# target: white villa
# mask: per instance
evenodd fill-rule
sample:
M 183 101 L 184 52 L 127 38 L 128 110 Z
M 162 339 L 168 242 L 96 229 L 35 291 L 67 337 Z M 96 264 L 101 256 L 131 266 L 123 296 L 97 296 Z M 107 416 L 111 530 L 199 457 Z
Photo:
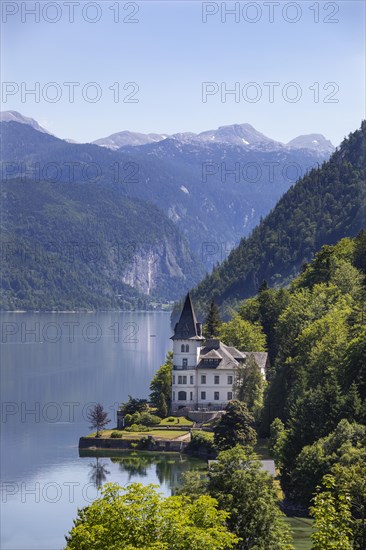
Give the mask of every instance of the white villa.
M 242 352 L 231 346 L 227 346 L 217 339 L 205 339 L 202 334 L 202 324 L 197 322 L 191 298 L 188 292 L 180 318 L 174 329 L 174 334 L 171 338 L 173 342 L 172 408 L 172 413 L 180 409 L 193 410 L 223 410 L 227 403 L 235 397 L 233 388 L 238 366 L 245 365 L 247 359 L 251 354 L 254 358 L 265 378 L 268 365 L 268 354 L 264 352 Z

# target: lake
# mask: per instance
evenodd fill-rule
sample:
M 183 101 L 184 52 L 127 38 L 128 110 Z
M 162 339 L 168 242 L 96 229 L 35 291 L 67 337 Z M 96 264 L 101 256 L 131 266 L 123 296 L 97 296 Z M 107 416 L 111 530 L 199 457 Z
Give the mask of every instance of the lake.
M 119 404 L 127 399 L 129 394 L 138 397 L 148 397 L 151 378 L 171 348 L 170 314 L 166 312 L 111 312 L 104 313 L 2 313 L 1 321 L 1 550 L 59 550 L 65 546 L 64 536 L 72 526 L 77 509 L 90 503 L 97 495 L 96 486 L 107 481 L 115 481 L 122 485 L 135 481 L 158 484 L 165 495 L 171 494 L 178 482 L 181 472 L 192 466 L 193 460 L 177 455 L 152 455 L 144 453 L 130 453 L 111 458 L 79 457 L 78 438 L 90 431 L 86 414 L 92 404 L 100 401 L 112 417 L 111 428 L 115 423 L 115 414 Z

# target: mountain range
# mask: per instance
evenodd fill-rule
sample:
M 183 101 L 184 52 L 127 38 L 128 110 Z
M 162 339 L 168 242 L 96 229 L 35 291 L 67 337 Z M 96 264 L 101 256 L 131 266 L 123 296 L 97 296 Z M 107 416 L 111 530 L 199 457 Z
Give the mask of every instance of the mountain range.
M 118 266 L 111 257 L 101 256 L 98 267 L 75 262 L 73 271 L 80 283 L 86 282 L 88 297 L 84 300 L 88 307 L 133 307 L 137 300 L 156 299 L 173 300 L 200 281 L 204 273 L 223 260 L 242 237 L 248 235 L 297 179 L 326 160 L 334 148 L 325 138 L 316 134 L 296 138 L 286 145 L 266 137 L 248 124 L 232 125 L 199 134 L 183 133 L 172 136 L 123 132 L 122 146 L 117 149 L 93 144 L 78 144 L 60 139 L 38 128 L 37 122 L 13 111 L 2 114 L 0 128 L 2 147 L 3 211 L 12 214 L 4 218 L 4 229 L 8 240 L 34 249 L 34 240 L 42 247 L 49 233 L 61 241 L 66 228 L 68 240 L 96 240 L 104 250 L 110 250 L 116 242 L 128 251 Z M 26 285 L 12 282 L 6 289 L 6 308 L 28 307 L 24 297 L 31 292 Z M 65 302 L 65 307 L 83 307 L 76 297 L 83 294 L 80 287 Z M 19 221 L 19 213 L 36 225 L 31 237 L 24 224 Z M 59 257 L 47 269 L 47 278 L 53 280 Z M 33 265 L 34 273 L 33 289 L 42 279 L 39 267 Z M 58 289 L 55 309 L 63 306 L 62 290 Z M 9 277 L 14 264 L 20 259 L 12 258 L 9 265 Z M 12 301 L 14 284 L 18 293 L 17 300 Z M 67 227 L 62 223 L 62 211 L 68 220 Z M 23 202 L 28 203 L 27 212 L 23 211 Z M 134 228 L 133 234 L 126 230 L 130 226 Z M 47 228 L 43 233 L 41 219 Z M 97 287 L 98 300 L 94 291 Z
M 186 144 L 199 145 L 213 143 L 217 143 L 227 145 L 239 146 L 249 150 L 257 149 L 265 151 L 272 150 L 295 149 L 305 149 L 315 151 L 322 155 L 332 153 L 335 149 L 330 141 L 320 134 L 314 134 L 299 136 L 295 138 L 286 144 L 280 142 L 272 139 L 259 132 L 249 124 L 232 124 L 234 125 L 222 126 L 215 130 L 206 131 L 196 134 L 191 132 L 181 133 L 171 135 L 153 134 L 145 134 L 123 131 L 104 138 L 98 139 L 92 143 L 112 149 L 118 149 L 122 147 L 131 146 L 145 145 L 149 143 L 156 143 L 168 139 L 172 139 Z

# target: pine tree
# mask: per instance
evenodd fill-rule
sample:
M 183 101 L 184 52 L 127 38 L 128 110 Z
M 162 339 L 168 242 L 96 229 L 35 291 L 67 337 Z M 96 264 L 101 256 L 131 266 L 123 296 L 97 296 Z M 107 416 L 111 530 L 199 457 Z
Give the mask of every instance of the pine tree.
M 256 442 L 256 433 L 253 428 L 254 422 L 254 418 L 249 412 L 246 404 L 236 400 L 232 400 L 226 405 L 225 412 L 217 425 L 214 429 L 214 443 L 220 451 L 228 449 L 238 444 L 245 446 L 254 446 Z
M 219 315 L 219 311 L 217 306 L 214 300 L 212 298 L 209 311 L 204 324 L 204 334 L 206 338 L 210 338 L 218 336 L 219 330 L 222 323 Z

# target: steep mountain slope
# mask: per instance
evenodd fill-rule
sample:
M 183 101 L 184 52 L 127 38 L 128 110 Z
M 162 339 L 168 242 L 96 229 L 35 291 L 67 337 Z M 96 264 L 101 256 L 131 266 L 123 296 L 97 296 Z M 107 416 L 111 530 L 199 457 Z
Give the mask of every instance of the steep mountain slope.
M 288 190 L 273 210 L 254 230 L 248 238 L 243 239 L 237 248 L 232 251 L 226 261 L 212 271 L 194 291 L 193 295 L 203 311 L 213 295 L 218 303 L 226 305 L 255 294 L 261 282 L 265 279 L 271 286 L 284 284 L 301 270 L 304 263 L 309 261 L 320 247 L 325 244 L 332 244 L 343 237 L 356 235 L 361 229 L 366 227 L 366 122 L 364 121 L 360 129 L 350 135 L 342 143 L 339 149 L 320 168 L 312 170 Z
M 1 280 L 2 294 L 1 309 L 75 309 L 79 308 L 144 307 L 155 297 L 171 301 L 202 275 L 198 261 L 193 256 L 188 245 L 172 222 L 156 207 L 143 201 L 127 198 L 116 189 L 104 187 L 94 183 L 76 183 L 22 182 L 18 180 L 10 180 L 2 183 L 2 276 Z
M 166 213 L 187 239 L 194 254 L 199 255 L 207 270 L 224 259 L 232 248 L 259 223 L 261 217 L 265 216 L 291 184 L 307 170 L 329 157 L 308 149 L 288 148 L 264 137 L 248 125 L 219 129 L 215 137 L 231 134 L 237 139 L 239 134 L 257 142 L 253 145 L 217 143 L 213 140 L 194 140 L 191 135 L 186 134 L 141 146 L 124 147 L 116 151 L 90 144 L 72 144 L 35 130 L 28 126 L 14 122 L 4 122 L 0 125 L 3 138 L 2 160 L 12 164 L 2 167 L 6 178 L 23 177 L 34 179 L 33 170 L 40 172 L 39 179 L 62 181 L 66 183 L 73 181 L 87 182 L 91 180 L 100 184 L 114 187 L 127 196 L 149 201 Z

